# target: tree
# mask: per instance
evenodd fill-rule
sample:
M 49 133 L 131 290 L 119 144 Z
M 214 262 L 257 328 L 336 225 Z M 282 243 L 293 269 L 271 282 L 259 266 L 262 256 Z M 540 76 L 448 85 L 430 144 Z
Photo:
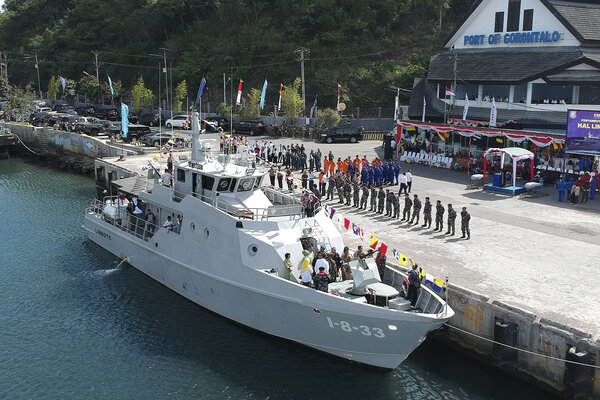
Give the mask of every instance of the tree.
M 84 75 L 77 84 L 77 92 L 85 95 L 88 100 L 97 100 L 100 94 L 101 88 L 96 79 L 96 78 L 88 75 Z
M 145 87 L 144 81 L 141 75 L 132 90 L 132 105 L 134 109 L 140 111 L 143 109 L 151 109 L 154 96 L 153 91 Z
M 301 85 L 301 81 L 298 76 L 293 83 L 288 86 L 284 86 L 281 96 L 281 108 L 283 116 L 290 122 L 294 123 L 301 113 L 303 105 L 302 98 L 299 91 Z
M 54 76 L 52 76 L 48 84 L 47 96 L 48 98 L 51 102 L 55 102 L 59 93 L 60 88 L 61 84 L 59 79 L 58 79 Z
M 253 87 L 244 100 L 241 112 L 240 111 L 241 118 L 254 120 L 260 118 L 260 111 L 259 106 L 261 95 L 261 91 Z
M 319 110 L 317 118 L 319 126 L 334 127 L 338 125 L 340 121 L 340 117 L 339 113 L 332 109 L 328 108 L 321 110 Z
M 8 100 L 4 106 L 5 110 L 10 113 L 13 118 L 18 118 L 24 114 L 26 110 L 31 108 L 31 102 L 33 99 L 33 93 L 27 89 L 23 90 L 9 85 L 7 80 L 3 77 L 0 77 L 0 89 L 3 96 Z
M 175 90 L 175 98 L 174 111 L 177 113 L 181 113 L 183 108 L 182 104 L 184 99 L 187 98 L 187 84 L 186 80 L 184 80 L 178 84 Z
M 220 103 L 217 107 L 217 113 L 229 123 L 230 122 L 232 107 L 228 105 L 225 103 Z

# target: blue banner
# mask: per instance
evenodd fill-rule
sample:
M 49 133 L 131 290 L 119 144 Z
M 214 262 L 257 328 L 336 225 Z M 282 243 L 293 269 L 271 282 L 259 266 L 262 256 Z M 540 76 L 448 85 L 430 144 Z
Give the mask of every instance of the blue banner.
M 594 111 L 569 110 L 568 114 L 567 131 L 565 143 L 565 151 L 569 153 L 574 153 L 596 155 L 600 155 L 600 112 Z
M 111 78 L 107 74 L 110 89 L 111 93 L 111 96 L 114 96 L 114 92 Z
M 314 111 L 317 105 L 317 97 L 315 97 L 315 99 L 312 108 L 311 106 L 310 114 L 309 118 L 312 119 L 313 117 Z
M 129 120 L 128 122 L 129 111 L 128 107 L 125 103 L 121 103 L 121 111 L 122 127 L 121 129 L 123 138 L 126 138 L 128 133 L 128 128 Z
M 66 82 L 64 78 L 61 76 L 60 75 L 60 79 L 62 87 L 63 93 L 62 95 L 64 98 L 66 86 Z
M 263 86 L 261 95 L 260 102 L 259 106 L 261 110 L 264 109 L 264 105 L 265 101 L 267 86 L 267 80 L 265 79 Z
M 203 94 L 203 91 L 206 85 L 206 81 L 204 77 L 203 77 L 197 94 L 196 103 L 194 104 L 198 105 L 200 104 L 200 100 Z

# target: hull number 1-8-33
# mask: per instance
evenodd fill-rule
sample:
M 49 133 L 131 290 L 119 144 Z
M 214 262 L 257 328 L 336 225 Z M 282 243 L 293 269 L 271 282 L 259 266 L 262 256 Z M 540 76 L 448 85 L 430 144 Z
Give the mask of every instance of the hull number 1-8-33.
M 372 336 L 378 338 L 384 338 L 385 336 L 382 329 L 374 327 L 369 327 L 365 325 L 361 325 L 355 326 L 346 321 L 340 320 L 339 322 L 335 322 L 329 317 L 327 317 L 328 325 L 329 323 L 330 328 L 340 328 L 346 332 L 351 332 L 356 331 L 361 333 L 366 336 Z

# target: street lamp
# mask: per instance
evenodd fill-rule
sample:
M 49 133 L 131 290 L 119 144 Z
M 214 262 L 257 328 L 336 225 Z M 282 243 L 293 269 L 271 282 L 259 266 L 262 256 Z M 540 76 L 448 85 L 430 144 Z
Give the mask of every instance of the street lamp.
M 26 58 L 33 56 L 35 57 L 35 64 L 34 66 L 37 72 L 38 88 L 39 96 L 41 100 L 42 98 L 41 86 L 40 81 L 39 67 L 38 56 L 38 50 L 32 50 L 33 54 L 34 55 L 28 54 L 25 55 L 27 56 Z

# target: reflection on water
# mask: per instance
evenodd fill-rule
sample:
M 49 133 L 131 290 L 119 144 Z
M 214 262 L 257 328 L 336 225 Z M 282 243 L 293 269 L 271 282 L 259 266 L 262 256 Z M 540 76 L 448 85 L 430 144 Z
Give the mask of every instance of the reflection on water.
M 548 395 L 429 340 L 394 371 L 386 372 L 354 364 L 248 329 L 205 310 L 164 287 L 87 240 L 82 225 L 83 211 L 97 191 L 91 179 L 44 168 L 14 159 L 0 161 L 0 206 L 3 222 L 0 226 L 0 251 L 5 261 L 0 266 L 0 399 L 98 398 L 103 399 L 156 398 L 203 399 L 244 398 L 297 399 L 347 398 L 389 399 L 496 399 L 513 398 L 548 399 Z

